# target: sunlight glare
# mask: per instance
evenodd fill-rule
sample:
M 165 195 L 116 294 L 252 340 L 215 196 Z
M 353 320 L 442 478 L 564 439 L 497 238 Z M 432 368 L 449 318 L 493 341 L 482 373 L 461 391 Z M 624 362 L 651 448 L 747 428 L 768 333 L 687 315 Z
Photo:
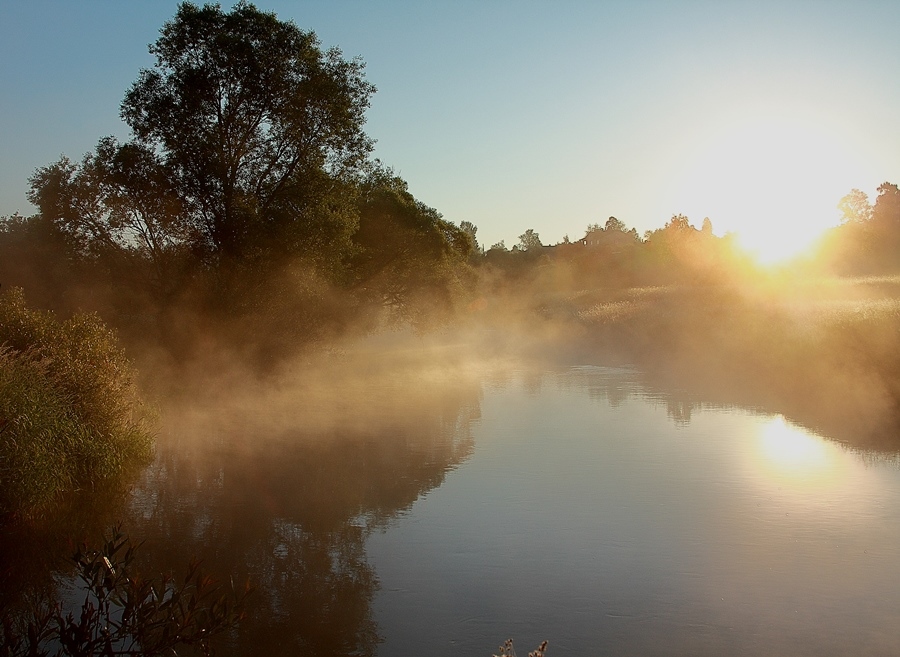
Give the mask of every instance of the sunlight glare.
M 782 415 L 769 420 L 761 429 L 760 438 L 762 453 L 770 467 L 782 474 L 793 476 L 810 476 L 824 473 L 829 467 L 829 456 L 822 440 L 810 435 L 786 422 Z
M 817 125 L 811 116 L 792 116 L 783 112 L 756 112 L 736 119 L 711 130 L 697 147 L 695 160 L 687 166 L 680 194 L 685 209 L 691 208 L 688 215 L 698 223 L 706 215 L 712 220 L 716 234 L 736 232 L 739 243 L 762 263 L 769 264 L 790 258 L 807 250 L 825 230 L 839 223 L 838 200 L 853 187 L 860 187 L 860 169 L 836 133 L 836 128 Z

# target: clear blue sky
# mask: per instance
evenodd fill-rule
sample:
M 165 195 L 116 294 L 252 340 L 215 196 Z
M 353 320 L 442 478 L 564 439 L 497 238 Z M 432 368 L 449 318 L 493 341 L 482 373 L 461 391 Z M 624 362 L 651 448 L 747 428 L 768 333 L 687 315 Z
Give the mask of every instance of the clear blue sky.
M 661 226 L 673 213 L 686 213 L 696 225 L 709 215 L 718 234 L 757 223 L 776 231 L 791 223 L 824 225 L 835 220 L 834 204 L 853 186 L 872 194 L 879 182 L 900 180 L 900 2 L 852 2 L 679 2 L 487 1 L 408 2 L 259 0 L 257 6 L 316 31 L 325 46 L 336 46 L 367 61 L 367 76 L 378 88 L 368 115 L 367 133 L 377 140 L 376 154 L 409 182 L 412 193 L 453 221 L 472 220 L 487 246 L 502 239 L 510 246 L 527 227 L 537 230 L 545 243 L 582 236 L 586 225 L 614 215 L 640 231 Z M 146 48 L 178 5 L 173 1 L 79 0 L 0 0 L 0 215 L 34 211 L 24 198 L 30 173 L 64 154 L 77 160 L 104 135 L 128 136 L 117 114 L 120 101 L 141 68 L 153 64 Z

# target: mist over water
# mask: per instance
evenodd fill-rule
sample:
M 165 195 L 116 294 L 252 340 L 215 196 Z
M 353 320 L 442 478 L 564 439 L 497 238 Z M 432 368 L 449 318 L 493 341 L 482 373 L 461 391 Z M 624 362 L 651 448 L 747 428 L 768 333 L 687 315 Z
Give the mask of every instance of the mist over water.
M 247 619 L 219 645 L 225 654 L 407 655 L 425 647 L 436 654 L 488 654 L 509 635 L 525 650 L 548 638 L 553 654 L 748 654 L 845 655 L 864 645 L 870 655 L 894 655 L 900 646 L 891 628 L 900 596 L 895 566 L 900 544 L 900 471 L 897 454 L 854 449 L 793 424 L 777 413 L 714 402 L 656 386 L 637 368 L 535 365 L 467 360 L 459 348 L 436 352 L 419 347 L 406 364 L 345 352 L 320 371 L 312 364 L 268 383 L 250 379 L 166 403 L 156 460 L 113 514 L 143 543 L 140 559 L 148 572 L 176 572 L 194 555 L 209 569 L 255 585 Z

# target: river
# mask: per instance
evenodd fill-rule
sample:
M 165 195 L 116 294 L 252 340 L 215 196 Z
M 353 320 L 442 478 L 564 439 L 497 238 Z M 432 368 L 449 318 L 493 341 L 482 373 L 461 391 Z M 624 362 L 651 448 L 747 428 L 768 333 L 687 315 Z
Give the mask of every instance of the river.
M 145 568 L 171 572 L 198 555 L 210 573 L 249 579 L 255 587 L 246 621 L 219 646 L 219 654 L 314 655 L 490 655 L 510 636 L 521 656 L 548 639 L 548 655 L 900 655 L 897 613 L 900 608 L 900 470 L 896 454 L 855 449 L 812 432 L 771 411 L 709 404 L 674 391 L 653 389 L 639 372 L 628 368 L 572 367 L 548 370 L 520 368 L 486 371 L 339 377 L 221 406 L 192 407 L 168 418 L 155 461 L 123 503 L 124 530 L 141 541 Z

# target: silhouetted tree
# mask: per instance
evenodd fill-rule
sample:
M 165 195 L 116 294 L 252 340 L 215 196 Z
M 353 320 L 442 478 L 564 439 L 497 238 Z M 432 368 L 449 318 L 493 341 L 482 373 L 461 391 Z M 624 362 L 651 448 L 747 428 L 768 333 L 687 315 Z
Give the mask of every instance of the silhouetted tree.
M 373 145 L 362 129 L 373 86 L 363 78 L 364 65 L 359 59 L 345 60 L 338 49 L 321 50 L 316 35 L 242 2 L 226 13 L 217 5 L 198 6 L 183 2 L 174 19 L 163 26 L 160 38 L 149 48 L 156 57 L 154 68 L 143 70 L 122 104 L 122 116 L 132 129 L 137 143 L 152 150 L 167 167 L 200 250 L 212 258 L 251 258 L 255 249 L 275 250 L 333 261 L 347 246 L 355 223 L 351 204 L 345 202 L 341 181 L 359 172 Z
M 684 231 L 688 232 L 697 230 L 690 225 L 688 217 L 681 214 L 672 216 L 663 229 L 664 230 L 672 232 L 679 232 Z
M 878 187 L 879 194 L 872 210 L 872 219 L 876 222 L 885 225 L 900 225 L 900 189 L 896 184 L 885 182 Z
M 460 221 L 460 229 L 470 237 L 473 248 L 475 252 L 480 252 L 481 248 L 476 238 L 478 228 L 472 222 L 466 221 Z
M 321 276 L 336 281 L 345 266 L 357 220 L 354 187 L 373 145 L 362 129 L 373 86 L 364 79 L 362 61 L 344 59 L 337 49 L 322 51 L 315 35 L 242 2 L 226 13 L 217 5 L 182 4 L 150 50 L 157 57 L 154 68 L 143 70 L 121 105 L 122 117 L 132 129 L 133 140 L 123 145 L 108 137 L 77 165 L 66 158 L 38 170 L 32 178 L 30 198 L 40 209 L 41 217 L 68 238 L 76 255 L 104 259 L 107 265 L 123 257 L 132 264 L 136 255 L 149 264 L 149 275 L 157 288 L 172 288 L 182 282 L 171 274 L 184 255 L 220 276 L 229 269 L 240 275 L 225 280 L 241 282 L 252 297 L 261 272 L 280 270 L 286 261 L 302 259 Z M 214 294 L 220 298 L 240 296 L 230 286 L 230 295 Z
M 527 229 L 524 234 L 519 236 L 519 248 L 524 251 L 530 251 L 539 249 L 543 246 L 538 233 L 531 229 Z
M 610 216 L 607 221 L 605 225 L 605 230 L 610 231 L 615 231 L 626 232 L 627 228 L 625 224 L 620 220 L 613 216 Z
M 468 285 L 470 271 L 466 262 L 475 249 L 473 233 L 444 220 L 439 212 L 417 200 L 409 193 L 406 182 L 389 170 L 375 167 L 361 186 L 359 213 L 359 229 L 353 236 L 356 252 L 351 261 L 355 290 L 364 292 L 363 299 L 373 300 L 388 308 L 396 318 L 411 320 L 416 324 L 421 324 L 452 309 L 455 300 Z
M 409 194 L 405 182 L 368 160 L 373 145 L 362 129 L 373 86 L 365 80 L 362 60 L 344 58 L 338 49 L 322 50 L 315 35 L 242 1 L 226 12 L 219 5 L 182 3 L 149 51 L 157 58 L 153 67 L 142 71 L 121 105 L 121 115 L 133 132 L 126 144 L 107 137 L 78 164 L 65 158 L 38 170 L 32 178 L 30 198 L 41 210 L 36 222 L 59 237 L 69 260 L 86 263 L 105 276 L 102 282 L 119 317 L 147 317 L 168 343 L 181 339 L 167 328 L 190 332 L 189 323 L 177 319 L 182 309 L 218 322 L 216 334 L 251 345 L 265 341 L 284 346 L 317 339 L 323 330 L 340 331 L 360 311 L 384 302 L 404 316 L 427 299 L 444 309 L 467 279 L 465 260 L 474 250 L 476 226 L 455 227 Z
M 183 263 L 193 232 L 185 220 L 181 201 L 166 168 L 149 148 L 135 143 L 120 145 L 111 137 L 100 141 L 94 153 L 86 155 L 80 164 L 75 164 L 64 157 L 54 164 L 38 169 L 32 177 L 29 198 L 40 210 L 39 220 L 48 223 L 53 231 L 63 236 L 73 257 L 89 261 L 113 273 L 116 278 L 123 277 L 164 296 L 179 280 L 174 274 L 175 265 Z

